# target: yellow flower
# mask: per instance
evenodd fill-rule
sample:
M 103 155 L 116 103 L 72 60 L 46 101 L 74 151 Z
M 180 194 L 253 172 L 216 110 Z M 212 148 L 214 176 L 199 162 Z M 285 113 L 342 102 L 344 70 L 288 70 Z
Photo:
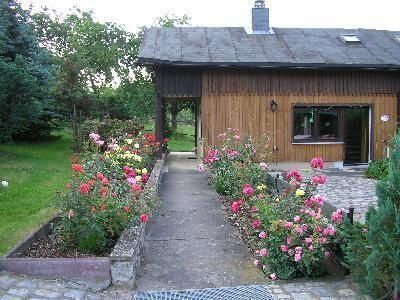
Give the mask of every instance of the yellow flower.
M 133 139 L 125 139 L 125 142 L 130 145 L 133 143 Z
M 140 182 L 142 178 L 141 176 L 136 176 L 135 178 L 136 182 Z
M 139 174 L 141 173 L 141 169 L 137 169 L 139 168 L 135 169 L 136 173 Z
M 278 202 L 280 201 L 279 197 L 276 197 L 275 201 Z
M 147 174 L 148 172 L 146 168 L 143 168 L 142 170 L 142 174 Z
M 263 184 L 257 186 L 257 190 L 262 191 L 266 189 L 266 186 Z
M 304 196 L 305 195 L 305 191 L 301 189 L 297 189 L 295 194 L 297 195 L 295 196 L 301 197 L 299 196 Z

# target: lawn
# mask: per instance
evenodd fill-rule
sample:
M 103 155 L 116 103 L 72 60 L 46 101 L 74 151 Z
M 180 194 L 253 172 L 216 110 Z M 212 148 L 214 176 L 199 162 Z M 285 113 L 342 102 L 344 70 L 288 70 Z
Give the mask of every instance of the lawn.
M 59 193 L 64 191 L 66 182 L 70 178 L 71 172 L 70 162 L 72 138 L 70 132 L 63 132 L 63 136 L 46 142 L 26 144 L 0 145 L 0 180 L 5 180 L 9 182 L 9 187 L 6 189 L 0 187 L 0 256 L 4 254 L 17 243 L 54 214 L 56 210 L 53 204 L 55 200 L 55 194 Z
M 172 134 L 169 138 L 168 147 L 170 151 L 186 152 L 190 152 L 195 146 L 194 139 L 195 141 L 195 129 L 193 125 L 178 124 L 178 127 L 175 133 Z M 154 123 L 147 123 L 145 126 L 145 131 L 150 132 L 154 132 Z

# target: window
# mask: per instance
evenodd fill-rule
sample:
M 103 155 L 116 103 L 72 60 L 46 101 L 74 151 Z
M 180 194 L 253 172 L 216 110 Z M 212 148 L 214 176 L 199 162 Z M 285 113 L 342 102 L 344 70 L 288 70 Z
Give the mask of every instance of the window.
M 347 43 L 359 43 L 360 41 L 360 39 L 356 36 L 353 34 L 340 34 L 339 37 L 341 41 L 342 39 L 342 42 Z
M 342 113 L 341 109 L 337 107 L 306 107 L 296 106 L 293 110 L 293 142 L 300 142 L 337 141 L 341 141 L 340 130 L 341 126 L 339 120 Z

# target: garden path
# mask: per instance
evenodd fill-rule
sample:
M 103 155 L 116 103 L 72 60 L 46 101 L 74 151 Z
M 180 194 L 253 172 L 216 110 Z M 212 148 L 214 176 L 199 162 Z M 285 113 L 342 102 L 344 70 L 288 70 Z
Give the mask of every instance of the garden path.
M 239 237 L 237 231 L 229 223 L 222 208 L 222 204 L 217 193 L 212 190 L 208 183 L 207 175 L 197 172 L 195 168 L 199 161 L 195 159 L 190 159 L 190 154 L 172 154 L 168 156 L 167 173 L 164 174 L 160 192 L 162 206 L 155 215 L 151 218 L 145 244 L 144 261 L 140 276 L 137 283 L 137 290 L 161 290 L 218 287 L 260 283 L 265 283 L 262 274 L 253 266 L 252 257 L 247 247 Z

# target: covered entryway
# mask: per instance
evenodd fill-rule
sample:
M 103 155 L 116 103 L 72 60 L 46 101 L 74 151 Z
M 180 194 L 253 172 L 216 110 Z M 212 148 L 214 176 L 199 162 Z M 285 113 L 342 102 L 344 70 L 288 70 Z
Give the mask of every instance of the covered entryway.
M 344 115 L 344 123 L 345 127 L 344 142 L 345 143 L 344 150 L 345 164 L 357 164 L 368 163 L 370 154 L 370 107 L 366 106 L 361 106 L 357 107 L 346 107 Z
M 194 126 L 195 130 L 193 142 L 193 147 L 195 150 L 195 154 L 200 157 L 202 156 L 202 136 L 201 113 L 202 79 L 202 74 L 200 69 L 192 69 L 176 67 L 174 68 L 154 68 L 155 87 L 156 91 L 155 112 L 155 129 L 156 139 L 162 144 L 167 136 L 166 131 L 166 115 L 167 105 L 179 103 L 190 103 L 193 105 L 195 118 L 195 122 Z M 162 151 L 166 151 L 165 147 Z

